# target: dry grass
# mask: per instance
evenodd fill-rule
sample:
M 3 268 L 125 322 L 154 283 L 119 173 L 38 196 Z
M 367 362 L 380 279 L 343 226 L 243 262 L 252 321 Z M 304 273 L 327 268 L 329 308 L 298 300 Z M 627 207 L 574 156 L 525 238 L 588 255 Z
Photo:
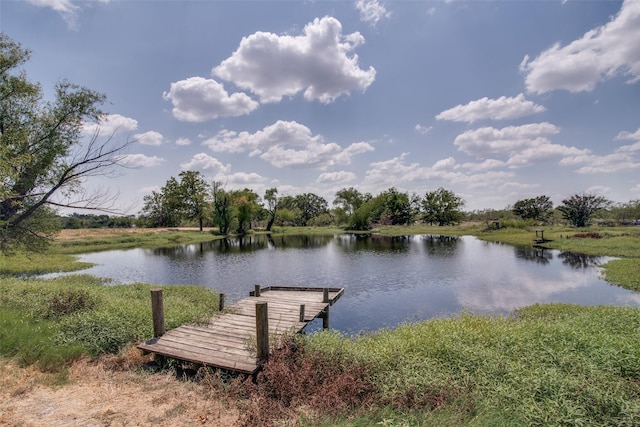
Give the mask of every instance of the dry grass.
M 98 238 L 118 236 L 132 235 L 150 233 L 163 233 L 183 231 L 199 231 L 199 228 L 182 227 L 178 228 L 106 228 L 84 229 L 64 229 L 56 236 L 55 240 L 72 240 L 88 238 Z M 206 228 L 202 231 L 207 232 L 212 230 L 211 228 Z
M 140 365 L 146 361 L 137 350 L 132 349 L 120 356 L 113 356 L 95 361 L 84 360 L 76 363 L 69 369 L 67 384 L 60 384 L 59 375 L 43 373 L 32 367 L 21 368 L 11 361 L 0 360 L 0 425 L 15 426 L 182 426 L 232 426 L 237 424 L 240 415 L 237 409 L 213 390 L 198 383 L 178 380 L 170 372 L 150 375 L 139 372 Z

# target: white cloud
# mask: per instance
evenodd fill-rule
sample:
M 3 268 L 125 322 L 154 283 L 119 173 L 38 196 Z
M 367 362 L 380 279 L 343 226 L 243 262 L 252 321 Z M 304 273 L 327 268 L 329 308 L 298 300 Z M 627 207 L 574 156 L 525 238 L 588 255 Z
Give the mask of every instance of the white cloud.
M 323 173 L 315 180 L 319 183 L 328 183 L 333 184 L 344 183 L 348 182 L 353 181 L 357 178 L 355 174 L 351 172 L 343 171 L 339 171 L 335 172 L 331 172 Z
M 190 139 L 182 137 L 176 140 L 175 144 L 179 146 L 188 146 L 192 143 Z
M 370 23 L 374 25 L 384 18 L 389 18 L 392 14 L 386 10 L 385 6 L 381 4 L 378 0 L 356 0 L 355 6 L 360 13 L 360 18 L 362 21 Z
M 245 187 L 264 183 L 268 179 L 256 173 L 249 173 L 239 172 L 229 175 L 224 175 L 224 181 L 232 186 L 237 187 Z
M 235 52 L 212 70 L 213 74 L 257 95 L 263 103 L 278 102 L 285 96 L 293 96 L 302 91 L 306 100 L 317 100 L 326 104 L 332 102 L 341 95 L 347 95 L 356 90 L 364 91 L 374 82 L 376 72 L 372 66 L 367 71 L 358 67 L 358 55 L 348 55 L 355 47 L 364 42 L 364 38 L 357 32 L 342 36 L 342 24 L 334 17 L 324 17 L 306 25 L 301 36 L 278 35 L 265 32 L 257 32 L 243 39 Z
M 214 137 L 202 143 L 215 152 L 249 152 L 251 156 L 257 156 L 280 168 L 285 167 L 325 169 L 332 166 L 350 164 L 353 155 L 375 150 L 370 144 L 363 142 L 355 143 L 343 148 L 335 143 L 325 143 L 322 135 L 312 135 L 311 130 L 307 127 L 294 121 L 279 121 L 254 133 L 223 130 Z
M 615 140 L 633 140 L 640 141 L 640 127 L 639 129 L 632 133 L 625 131 L 620 132 L 615 138 Z
M 519 126 L 511 126 L 500 129 L 489 127 L 484 127 L 467 131 L 457 136 L 454 142 L 458 149 L 468 154 L 482 159 L 493 157 L 499 155 L 509 155 L 514 154 L 524 149 L 544 143 L 548 143 L 546 136 L 559 133 L 559 128 L 552 124 L 544 122 L 523 125 Z
M 521 93 L 515 97 L 507 97 L 503 96 L 497 99 L 490 99 L 485 97 L 478 100 L 472 101 L 465 105 L 458 105 L 442 112 L 437 115 L 435 119 L 472 123 L 479 120 L 491 119 L 492 120 L 501 120 L 514 119 L 545 111 L 545 107 L 538 105 L 531 101 L 526 100 L 524 94 Z
M 164 138 L 162 134 L 158 132 L 154 131 L 148 131 L 143 133 L 134 135 L 135 139 L 141 144 L 145 145 L 156 146 L 162 145 Z
M 594 186 L 590 187 L 585 190 L 585 193 L 590 194 L 594 194 L 599 195 L 606 196 L 611 193 L 612 188 L 605 186 L 601 186 L 597 185 L 599 186 Z
M 110 114 L 105 116 L 97 123 L 84 123 L 82 130 L 85 135 L 92 136 L 98 134 L 107 137 L 114 135 L 121 132 L 129 132 L 137 129 L 139 123 L 134 119 L 117 114 Z
M 526 74 L 525 81 L 528 91 L 537 94 L 563 89 L 573 92 L 590 91 L 599 83 L 621 74 L 629 75 L 628 82 L 633 83 L 640 79 L 640 2 L 636 0 L 625 0 L 618 15 L 606 24 L 589 31 L 580 39 L 573 41 L 562 48 L 558 42 L 531 61 L 526 55 L 519 67 Z
M 127 154 L 119 157 L 122 164 L 127 167 L 131 167 L 135 168 L 142 167 L 142 168 L 159 166 L 167 160 L 156 156 L 147 156 L 143 154 Z
M 422 134 L 425 134 L 431 131 L 433 127 L 432 126 L 426 127 L 419 124 L 416 124 L 415 128 L 414 129 L 418 132 Z
M 73 0 L 27 0 L 29 3 L 38 7 L 48 7 L 59 13 L 71 29 L 75 29 L 77 25 L 77 16 L 81 8 L 74 4 Z
M 484 171 L 498 168 L 506 166 L 506 162 L 494 159 L 487 159 L 480 163 L 465 163 L 461 166 L 472 171 Z
M 231 171 L 231 165 L 225 165 L 214 157 L 210 156 L 205 153 L 199 153 L 194 155 L 190 161 L 181 164 L 180 166 L 182 170 L 196 170 L 201 171 L 208 170 L 212 170 L 215 172 L 227 174 Z
M 629 170 L 640 169 L 640 162 L 636 160 L 628 153 L 618 151 L 614 153 L 602 156 L 588 154 L 572 158 L 565 158 L 559 163 L 562 165 L 581 164 L 586 164 L 575 171 L 580 174 L 588 174 L 611 173 Z
M 171 101 L 173 105 L 172 113 L 175 118 L 182 121 L 195 122 L 202 122 L 215 119 L 219 117 L 240 116 L 252 112 L 260 105 L 247 95 L 240 92 L 229 95 L 222 84 L 212 79 L 207 79 L 200 77 L 192 77 L 171 84 L 169 92 L 163 92 L 164 99 Z

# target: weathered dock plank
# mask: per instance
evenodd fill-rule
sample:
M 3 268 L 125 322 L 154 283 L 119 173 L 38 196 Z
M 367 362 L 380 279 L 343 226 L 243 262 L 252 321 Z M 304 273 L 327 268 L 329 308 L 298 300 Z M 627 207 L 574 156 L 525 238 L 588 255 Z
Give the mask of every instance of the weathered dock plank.
M 266 302 L 268 310 L 268 334 L 276 338 L 285 334 L 301 332 L 313 319 L 328 315 L 328 307 L 340 298 L 345 290 L 341 288 L 285 287 L 267 287 L 260 289 L 256 286 L 256 290 L 248 297 L 229 306 L 221 313 L 215 315 L 206 323 L 187 325 L 168 331 L 161 336 L 137 345 L 140 349 L 160 355 L 203 365 L 247 373 L 255 373 L 259 366 L 256 344 L 256 304 Z M 300 319 L 300 305 L 304 305 L 304 320 Z M 325 302 L 325 293 L 328 298 Z

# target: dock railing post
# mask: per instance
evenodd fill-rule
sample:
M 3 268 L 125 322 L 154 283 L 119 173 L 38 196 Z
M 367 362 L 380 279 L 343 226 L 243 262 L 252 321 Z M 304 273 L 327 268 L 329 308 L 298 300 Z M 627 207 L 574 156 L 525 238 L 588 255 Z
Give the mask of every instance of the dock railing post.
M 269 356 L 269 338 L 268 315 L 267 302 L 259 302 L 255 304 L 256 312 L 256 328 L 257 350 L 257 358 L 260 360 L 266 360 Z
M 260 287 L 261 289 L 260 285 L 255 285 L 254 290 L 255 288 L 254 293 L 253 297 L 254 296 L 257 297 L 260 297 Z
M 305 304 L 301 304 L 300 307 L 299 321 L 302 322 L 306 321 L 305 320 Z
M 322 320 L 323 318 L 323 329 L 329 329 L 329 306 L 327 306 L 323 311 Z
M 219 296 L 219 311 L 223 311 L 225 303 L 225 295 L 224 293 L 220 293 Z
M 154 338 L 160 337 L 166 332 L 165 325 L 163 299 L 162 289 L 151 289 L 152 314 L 153 320 Z
M 323 288 L 323 303 L 328 303 L 330 302 L 329 297 L 329 289 L 327 288 Z

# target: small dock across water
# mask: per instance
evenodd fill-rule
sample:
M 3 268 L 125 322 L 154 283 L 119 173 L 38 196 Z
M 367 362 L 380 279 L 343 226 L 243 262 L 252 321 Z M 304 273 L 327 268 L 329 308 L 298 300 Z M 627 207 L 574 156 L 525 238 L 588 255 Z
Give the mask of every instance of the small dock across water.
M 164 333 L 164 325 L 156 337 L 137 346 L 142 350 L 164 356 L 203 365 L 252 374 L 258 370 L 260 361 L 268 357 L 269 339 L 276 339 L 286 334 L 300 333 L 313 319 L 323 318 L 323 327 L 329 328 L 329 307 L 343 295 L 344 288 L 284 287 L 269 287 L 261 288 L 257 285 L 248 298 L 243 299 L 229 306 L 206 323 L 182 326 Z M 154 330 L 159 321 L 154 313 Z

